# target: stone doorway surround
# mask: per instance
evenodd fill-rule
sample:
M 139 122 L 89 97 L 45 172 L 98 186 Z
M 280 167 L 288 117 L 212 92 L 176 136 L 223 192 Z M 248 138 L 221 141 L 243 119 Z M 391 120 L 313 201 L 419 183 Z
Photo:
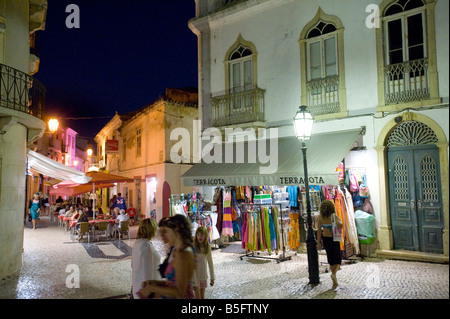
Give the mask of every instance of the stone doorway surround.
M 407 121 L 416 121 L 424 123 L 432 129 L 438 138 L 436 145 L 439 150 L 439 154 L 441 174 L 442 198 L 443 205 L 444 227 L 443 236 L 444 254 L 433 254 L 414 251 L 399 250 L 395 250 L 390 216 L 389 199 L 388 181 L 387 150 L 386 143 L 390 134 L 395 127 L 400 124 L 393 119 L 386 124 L 379 134 L 376 146 L 374 148 L 377 152 L 380 192 L 380 225 L 377 231 L 377 236 L 379 243 L 379 247 L 376 251 L 377 256 L 386 258 L 423 261 L 445 263 L 449 263 L 449 204 L 450 200 L 449 195 L 449 166 L 447 153 L 447 149 L 449 145 L 444 132 L 438 124 L 430 118 L 424 115 L 406 111 L 401 114 L 402 122 Z

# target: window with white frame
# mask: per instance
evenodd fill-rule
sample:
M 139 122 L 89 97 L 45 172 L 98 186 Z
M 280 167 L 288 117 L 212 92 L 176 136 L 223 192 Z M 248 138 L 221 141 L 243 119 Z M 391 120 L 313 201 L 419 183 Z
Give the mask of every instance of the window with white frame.
M 235 93 L 248 90 L 253 89 L 253 81 L 252 58 L 253 53 L 250 48 L 246 47 L 242 45 L 238 45 L 240 46 L 230 54 L 229 59 L 229 85 L 230 93 Z
M 332 24 L 321 21 L 310 30 L 307 36 L 307 53 L 308 75 L 308 80 L 314 80 L 337 75 L 338 73 L 336 27 Z
M 339 70 L 338 59 L 338 34 L 336 26 L 333 24 L 319 20 L 308 32 L 306 36 L 306 71 L 307 79 L 306 83 L 307 95 L 307 101 L 311 112 L 317 115 L 336 113 L 340 112 L 339 83 L 338 68 Z
M 395 104 L 430 98 L 430 93 L 428 79 L 428 64 L 426 38 L 426 21 L 425 6 L 423 0 L 396 0 L 385 11 L 383 16 L 385 61 L 386 61 L 385 72 L 385 98 L 386 104 Z
M 426 57 L 425 34 L 425 8 L 422 0 L 398 0 L 388 7 L 384 16 L 386 47 L 385 45 L 386 55 L 386 60 L 388 64 L 392 64 L 421 59 Z

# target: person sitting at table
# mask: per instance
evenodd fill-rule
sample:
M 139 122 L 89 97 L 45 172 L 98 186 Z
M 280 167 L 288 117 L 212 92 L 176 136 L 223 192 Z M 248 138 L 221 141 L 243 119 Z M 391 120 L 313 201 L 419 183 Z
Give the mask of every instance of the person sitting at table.
M 74 211 L 76 212 L 72 215 L 71 220 L 72 221 L 78 221 L 79 218 L 81 214 L 82 210 L 80 210 L 78 209 Z
M 119 222 L 124 221 L 125 221 L 129 220 L 129 216 L 127 215 L 125 210 L 123 209 L 121 209 L 120 212 L 119 217 L 118 215 L 117 219 Z
M 88 222 L 88 219 L 85 213 L 81 209 L 79 212 L 79 215 L 77 219 L 77 224 L 75 226 L 77 231 L 79 231 L 80 227 L 80 223 L 84 222 Z M 81 234 L 79 238 L 76 239 L 81 239 L 83 238 L 83 234 Z
M 112 212 L 112 218 L 114 219 L 118 218 L 118 217 L 120 214 L 120 209 L 117 207 L 115 207 Z
M 66 211 L 66 207 L 62 204 L 58 204 L 60 205 L 59 214 L 60 215 L 65 215 Z
M 71 217 L 75 214 L 75 210 L 73 206 L 70 206 L 69 210 L 63 215 L 66 217 Z
M 115 229 L 118 230 L 120 229 L 120 223 L 123 221 L 127 221 L 129 220 L 128 215 L 127 215 L 125 210 L 123 209 L 121 209 L 118 217 L 117 218 L 117 223 L 115 225 Z
M 87 218 L 93 218 L 93 214 L 92 207 L 90 206 L 86 206 L 86 209 L 85 214 Z

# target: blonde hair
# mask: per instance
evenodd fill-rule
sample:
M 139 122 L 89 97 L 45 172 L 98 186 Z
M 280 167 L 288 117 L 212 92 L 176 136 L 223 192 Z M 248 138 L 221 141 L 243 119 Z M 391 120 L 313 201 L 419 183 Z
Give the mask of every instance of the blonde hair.
M 206 228 L 202 226 L 201 226 L 196 229 L 196 230 L 194 238 L 194 248 L 196 249 L 197 253 L 203 253 L 206 255 L 210 253 L 211 251 L 210 245 L 208 239 L 208 233 Z M 198 233 L 201 233 L 205 235 L 205 240 L 201 243 L 198 241 L 197 236 Z
M 156 232 L 157 228 L 157 223 L 154 219 L 148 218 L 141 220 L 137 233 L 137 239 L 146 239 L 150 240 L 155 237 Z

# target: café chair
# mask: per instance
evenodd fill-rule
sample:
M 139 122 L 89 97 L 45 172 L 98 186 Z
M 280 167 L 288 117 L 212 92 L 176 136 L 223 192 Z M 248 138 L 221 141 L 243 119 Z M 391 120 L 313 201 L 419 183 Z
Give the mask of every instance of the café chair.
M 88 236 L 88 244 L 90 241 L 90 224 L 87 222 L 81 222 L 77 225 L 79 225 L 79 227 L 76 231 L 76 235 L 78 236 L 78 240 L 80 240 L 81 235 L 87 234 Z
M 107 221 L 103 221 L 95 224 L 94 233 L 94 237 L 97 232 L 104 232 L 107 239 L 109 239 L 108 230 L 108 223 Z M 97 236 L 98 241 L 99 240 L 99 236 Z
M 119 227 L 115 229 L 115 232 L 118 232 L 119 236 L 119 241 L 121 238 L 121 234 L 123 233 L 127 233 L 127 236 L 129 240 L 130 238 L 129 221 L 129 220 L 125 221 L 121 221 L 119 224 Z

